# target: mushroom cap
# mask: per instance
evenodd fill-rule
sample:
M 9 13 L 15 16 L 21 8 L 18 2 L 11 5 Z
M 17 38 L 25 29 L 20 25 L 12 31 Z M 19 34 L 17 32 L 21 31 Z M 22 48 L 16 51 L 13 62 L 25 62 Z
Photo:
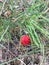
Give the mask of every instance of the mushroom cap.
M 28 45 L 30 42 L 30 37 L 27 35 L 22 35 L 20 38 L 20 43 L 23 45 Z

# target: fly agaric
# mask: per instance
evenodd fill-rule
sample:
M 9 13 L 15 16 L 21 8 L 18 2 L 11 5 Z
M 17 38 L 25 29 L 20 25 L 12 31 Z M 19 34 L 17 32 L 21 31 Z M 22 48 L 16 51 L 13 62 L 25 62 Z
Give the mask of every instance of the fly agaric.
M 20 43 L 25 46 L 30 44 L 30 37 L 27 35 L 22 35 L 20 38 Z

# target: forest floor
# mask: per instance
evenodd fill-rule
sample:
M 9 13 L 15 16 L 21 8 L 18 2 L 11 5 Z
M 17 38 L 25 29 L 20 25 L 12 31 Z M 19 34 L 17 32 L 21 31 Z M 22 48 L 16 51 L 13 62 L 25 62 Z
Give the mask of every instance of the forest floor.
M 0 0 L 0 12 L 1 10 L 0 15 L 0 22 L 3 21 L 4 21 L 4 22 L 3 23 L 5 27 L 4 29 L 7 27 L 5 26 L 9 27 L 6 25 L 8 23 L 9 24 L 12 26 L 14 27 L 11 27 L 10 30 L 10 35 L 8 35 L 9 31 L 5 36 L 5 39 L 4 37 L 2 41 L 1 39 L 0 45 L 1 43 L 0 50 L 0 65 L 49 65 L 49 39 L 41 37 L 41 42 L 45 43 L 44 44 L 44 57 L 40 51 L 40 48 L 36 47 L 38 46 L 34 46 L 28 45 L 29 46 L 24 46 L 20 44 L 20 36 L 23 34 L 25 34 L 24 30 L 20 29 L 18 25 L 15 26 L 16 25 L 12 23 L 12 24 L 8 22 L 7 23 L 6 21 L 9 20 L 13 21 L 14 23 L 18 18 L 19 20 L 19 14 L 18 16 L 19 12 L 17 12 L 20 11 L 20 12 L 23 11 L 28 7 L 29 7 L 32 1 L 33 0 L 27 0 L 23 2 L 21 1 L 23 0 L 17 0 L 17 3 L 16 0 L 12 1 L 14 0 Z M 45 8 L 46 9 L 47 8 L 46 12 L 48 13 L 46 15 L 48 19 L 49 17 L 49 0 L 44 0 L 48 3 L 47 4 Z M 0 37 L 2 33 L 2 31 L 4 31 L 2 25 L 2 23 L 0 23 Z M 48 30 L 49 27 L 47 25 L 46 27 L 46 23 L 45 26 Z M 11 38 L 9 42 L 8 36 L 9 37 L 9 39 L 11 34 Z M 33 1 L 35 2 L 37 0 Z M 14 13 L 11 12 L 15 11 L 14 12 Z M 2 47 L 3 44 L 4 47 Z M 18 17 L 17 19 L 15 18 Z M 6 23 L 4 23 L 5 21 L 6 22 Z M 22 33 L 21 35 L 19 34 Z M 39 31 L 38 33 L 40 33 Z

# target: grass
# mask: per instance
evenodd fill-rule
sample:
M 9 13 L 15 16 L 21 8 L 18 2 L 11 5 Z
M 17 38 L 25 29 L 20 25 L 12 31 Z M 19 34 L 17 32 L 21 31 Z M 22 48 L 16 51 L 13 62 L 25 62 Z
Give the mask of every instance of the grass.
M 44 61 L 44 57 L 45 55 L 44 55 L 44 43 L 41 42 L 40 38 L 39 38 L 39 34 L 36 32 L 37 29 L 40 32 L 40 34 L 42 34 L 43 35 L 43 37 L 45 36 L 47 38 L 49 39 L 49 31 L 43 27 L 43 24 L 45 24 L 45 23 L 49 23 L 49 19 L 48 18 L 46 18 L 47 15 L 45 15 L 47 12 L 45 12 L 47 8 L 46 8 L 47 3 L 44 0 L 35 0 L 36 1 L 36 3 L 33 3 L 31 5 L 27 6 L 24 11 L 20 11 L 18 10 L 18 14 L 16 13 L 17 15 L 15 16 L 14 14 L 10 14 L 10 16 L 9 17 L 2 17 L 2 16 L 0 16 L 0 23 L 2 24 L 0 28 L 4 30 L 6 28 L 5 32 L 1 35 L 0 41 L 2 40 L 3 37 L 6 33 L 9 32 L 10 35 L 10 30 L 9 31 L 7 31 L 9 27 L 9 29 L 14 28 L 16 27 L 17 24 L 20 27 L 21 30 L 24 30 L 25 32 L 27 32 L 26 34 L 28 34 L 30 36 L 30 39 L 31 39 L 31 44 L 33 48 L 33 45 L 37 46 L 38 48 L 42 49 L 40 50 L 43 55 L 43 61 L 42 62 Z M 9 60 L 8 62 L 5 62 L 1 64 L 0 65 L 4 65 L 4 64 L 7 64 L 9 62 L 13 61 L 13 60 Z M 15 9 L 12 9 L 13 10 L 12 13 L 16 12 Z M 15 20 L 12 20 L 13 17 L 15 17 Z M 10 3 L 11 5 L 13 5 L 13 3 Z M 43 20 L 40 22 L 40 20 Z M 39 17 L 41 18 L 39 19 Z M 42 23 L 42 26 L 41 23 Z M 34 50 L 31 50 L 34 51 Z M 4 27 L 2 28 L 2 27 Z M 2 31 L 1 32 L 2 33 Z M 12 6 L 11 6 L 12 7 Z M 46 8 L 46 9 L 45 9 Z M 2 10 L 1 10 L 2 11 Z M 44 12 L 45 12 L 45 13 Z M 21 35 L 21 34 L 20 34 Z M 1 45 L 2 46 L 2 45 Z M 37 50 L 38 51 L 38 50 Z M 41 65 L 42 65 L 42 64 Z

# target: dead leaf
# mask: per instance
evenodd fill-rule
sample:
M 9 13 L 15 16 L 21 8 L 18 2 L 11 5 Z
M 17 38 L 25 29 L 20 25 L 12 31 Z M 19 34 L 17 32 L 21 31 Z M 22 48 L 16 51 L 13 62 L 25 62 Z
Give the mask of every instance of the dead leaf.
M 5 15 L 6 17 L 10 15 L 12 13 L 10 12 L 12 11 L 8 10 L 4 13 L 4 17 Z

